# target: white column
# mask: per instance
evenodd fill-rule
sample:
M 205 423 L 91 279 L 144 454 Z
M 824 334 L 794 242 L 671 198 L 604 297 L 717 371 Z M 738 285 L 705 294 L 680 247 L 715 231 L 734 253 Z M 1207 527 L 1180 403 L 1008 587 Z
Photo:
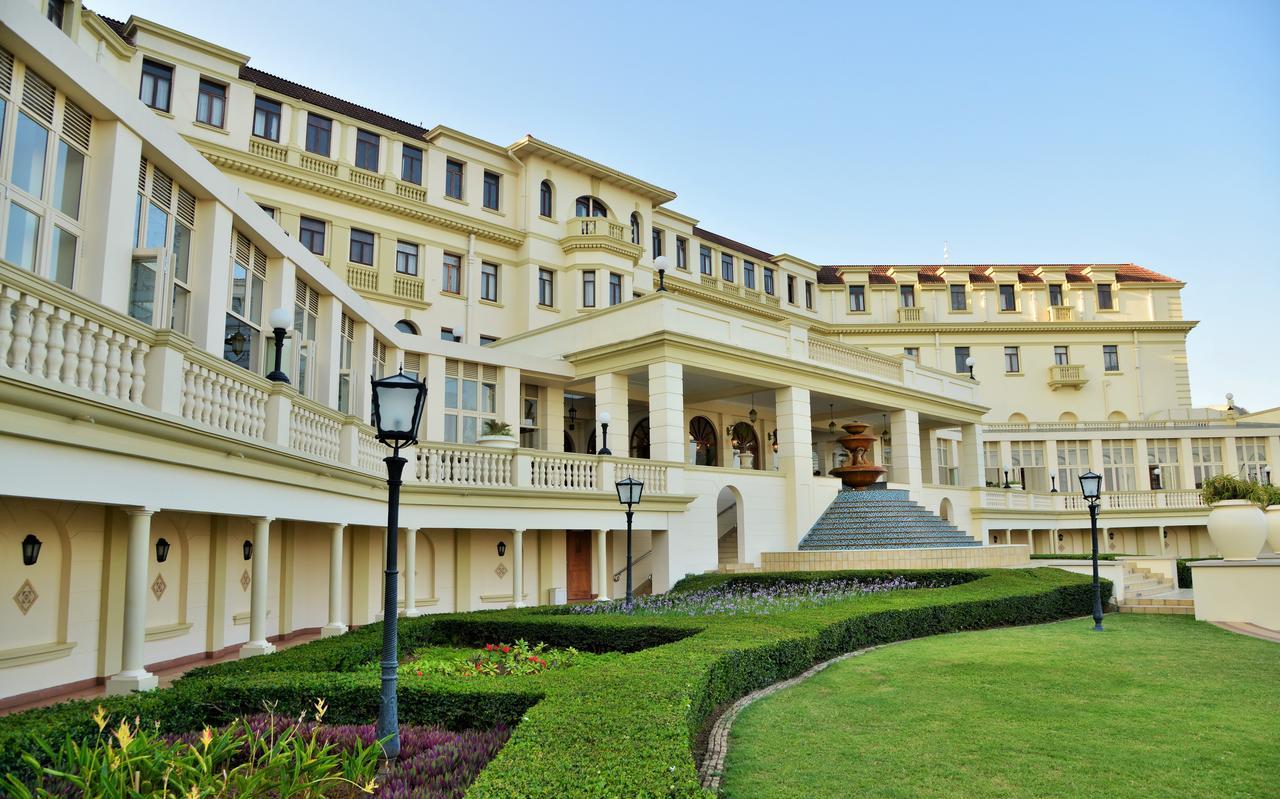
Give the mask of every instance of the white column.
M 1191 437 L 1178 438 L 1178 449 L 1179 465 L 1182 475 L 1182 489 L 1195 489 L 1195 476 Z
M 425 431 L 424 441 L 440 442 L 444 440 L 444 427 L 445 405 L 446 359 L 443 355 L 429 354 L 425 356 L 425 379 L 428 389 L 422 424 Z
M 501 367 L 499 376 L 498 397 L 498 420 L 511 426 L 513 435 L 519 438 L 522 405 L 521 374 L 520 369 L 513 367 Z
M 650 457 L 655 460 L 684 463 L 687 438 L 686 432 L 683 395 L 683 367 L 680 363 L 665 361 L 648 365 L 650 439 Z
M 893 453 L 892 462 L 892 478 L 894 482 L 907 484 L 913 497 L 918 497 L 923 484 L 919 415 L 917 411 L 904 409 L 890 413 L 890 422 Z
M 1144 491 L 1153 490 L 1150 477 L 1148 440 L 1144 438 L 1138 438 L 1134 440 L 1135 482 L 1137 490 Z
M 524 589 L 523 584 L 523 529 L 513 529 L 513 547 L 512 581 L 513 601 L 512 606 L 518 608 L 526 606 L 523 600 Z
M 982 427 L 977 424 L 966 424 L 961 427 L 961 438 L 959 450 L 959 462 L 960 485 L 966 487 L 980 487 L 984 485 L 984 472 Z
M 607 556 L 608 536 L 608 530 L 596 530 L 594 550 L 596 562 L 595 570 L 597 587 L 597 601 L 602 601 L 610 599 L 610 590 L 611 576 L 608 572 L 608 560 Z
M 402 528 L 401 532 L 405 542 L 405 562 L 402 569 L 404 585 L 404 599 L 405 607 L 404 616 L 409 617 L 415 617 L 419 615 L 416 609 L 416 542 L 418 535 L 418 528 Z
M 250 625 L 250 640 L 241 647 L 239 654 L 241 658 L 272 653 L 276 648 L 266 640 L 266 618 L 268 599 L 268 575 L 270 528 L 271 519 L 267 517 L 254 518 L 254 534 L 252 560 Z
M 143 662 L 146 627 L 146 604 L 151 520 L 154 510 L 145 508 L 126 509 L 129 519 L 125 580 L 125 610 L 122 653 L 122 671 L 107 680 L 106 688 L 107 694 L 124 694 L 134 691 L 152 690 L 158 686 L 158 678 L 146 670 Z
M 606 446 L 616 457 L 625 457 L 629 455 L 628 379 L 625 374 L 610 373 L 595 376 L 595 424 L 597 443 L 597 451 Z M 611 417 L 607 441 L 604 437 L 599 419 L 606 411 Z
M 1227 475 L 1236 476 L 1240 476 L 1240 466 L 1237 448 L 1236 437 L 1234 435 L 1223 438 L 1223 461 L 1224 471 Z
M 815 515 L 811 510 L 812 460 L 812 427 L 809 389 L 786 387 L 775 390 L 775 402 L 779 448 L 777 455 L 780 470 L 785 473 L 787 481 L 787 548 L 795 548 L 803 531 L 807 530 Z
M 341 634 L 347 631 L 347 627 L 342 620 L 342 595 L 344 535 L 345 525 L 340 523 L 331 524 L 331 536 L 329 570 L 329 601 L 328 622 L 321 630 L 322 638 Z
M 1000 460 L 1000 485 L 1003 486 L 1005 482 L 1013 483 L 1017 481 L 1017 476 L 1013 473 L 1012 464 L 1012 452 L 1011 441 L 1006 440 L 999 442 Z
M 543 411 L 544 417 L 541 421 L 544 433 L 543 444 L 544 449 L 551 452 L 563 452 L 563 447 L 565 428 L 565 405 L 564 390 L 562 386 L 545 386 L 545 393 L 546 399 Z
M 1055 487 L 1061 492 L 1063 487 L 1057 484 L 1058 460 L 1057 439 L 1048 436 L 1044 441 L 1045 461 L 1047 473 L 1049 480 L 1047 489 L 1050 490 Z

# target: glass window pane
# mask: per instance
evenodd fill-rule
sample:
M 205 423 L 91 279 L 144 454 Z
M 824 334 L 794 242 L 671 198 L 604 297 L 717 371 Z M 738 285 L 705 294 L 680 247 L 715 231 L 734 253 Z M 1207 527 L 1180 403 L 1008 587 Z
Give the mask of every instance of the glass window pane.
M 80 204 L 84 165 L 84 155 L 64 142 L 59 140 L 59 147 L 54 188 L 54 204 L 61 212 L 74 219 L 79 219 Z
M 488 382 L 481 385 L 481 402 L 480 411 L 487 413 L 496 413 L 496 385 Z
M 259 277 L 254 275 L 251 281 L 249 319 L 256 324 L 261 322 L 264 289 L 264 281 Z
M 50 269 L 53 279 L 60 284 L 68 288 L 73 288 L 75 261 L 78 238 L 73 234 L 54 225 Z
M 180 222 L 175 222 L 173 247 L 174 255 L 174 278 L 185 283 L 188 279 L 192 231 Z
M 190 300 L 190 293 L 187 289 L 175 285 L 172 301 L 171 320 L 171 329 L 183 333 L 187 332 Z
M 163 248 L 166 244 L 168 229 L 168 213 L 153 203 L 149 203 L 147 211 L 147 221 L 145 241 L 144 246 L 148 248 Z
M 445 406 L 448 408 L 458 408 L 458 382 L 457 378 L 450 377 L 446 377 L 445 384 Z
M 477 410 L 477 398 L 478 389 L 477 382 L 473 380 L 464 380 L 462 384 L 462 409 L 473 411 Z
M 129 293 L 128 312 L 131 317 L 147 324 L 152 324 L 154 319 L 154 305 L 157 274 L 157 263 L 153 257 L 133 259 L 131 270 Z
M 476 443 L 477 439 L 477 418 L 468 416 L 463 418 L 463 443 Z
M 444 437 L 447 442 L 458 442 L 457 417 L 455 414 L 446 414 L 444 418 L 445 424 L 445 428 Z
M 6 238 L 5 259 L 16 265 L 29 270 L 34 270 L 36 256 L 40 218 L 38 216 L 17 203 L 11 203 Z
M 45 158 L 49 135 L 47 130 L 24 113 L 19 113 L 11 172 L 11 180 L 14 185 L 34 196 L 42 196 L 44 174 Z
M 242 315 L 245 313 L 248 287 L 248 269 L 236 261 L 233 265 L 233 278 L 231 298 L 231 312 Z

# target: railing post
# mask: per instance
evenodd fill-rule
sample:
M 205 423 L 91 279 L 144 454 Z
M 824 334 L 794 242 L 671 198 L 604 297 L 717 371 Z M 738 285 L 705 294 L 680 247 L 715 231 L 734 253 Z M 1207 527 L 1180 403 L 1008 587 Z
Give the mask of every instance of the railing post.
M 182 414 L 185 353 L 195 345 L 173 331 L 157 330 L 155 342 L 144 358 L 146 381 L 142 397 L 144 405 L 158 412 L 178 416 Z
M 616 480 L 616 465 L 613 461 L 603 458 L 599 458 L 597 490 L 613 492 Z
M 359 460 L 359 435 L 358 420 L 354 417 L 349 416 L 344 419 L 339 432 L 339 462 L 352 466 L 358 466 Z
M 532 470 L 533 456 L 530 451 L 518 450 L 513 454 L 512 461 L 513 473 L 511 483 L 518 488 L 527 488 L 532 486 Z
M 288 390 L 284 384 L 277 383 L 272 386 L 267 400 L 266 411 L 266 427 L 263 436 L 266 442 L 285 448 L 290 447 L 290 423 L 292 411 L 292 401 Z

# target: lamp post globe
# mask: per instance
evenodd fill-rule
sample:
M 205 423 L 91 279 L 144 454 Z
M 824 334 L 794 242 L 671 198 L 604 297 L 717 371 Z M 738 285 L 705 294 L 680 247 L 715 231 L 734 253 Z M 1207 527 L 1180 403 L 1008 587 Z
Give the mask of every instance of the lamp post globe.
M 399 499 L 403 470 L 407 462 L 399 453 L 401 448 L 415 444 L 427 393 L 426 384 L 403 373 L 402 368 L 397 374 L 372 381 L 372 418 L 378 440 L 392 448 L 392 454 L 384 459 L 388 473 L 388 510 L 386 558 L 384 578 L 383 644 L 381 662 L 381 693 L 376 735 L 383 743 L 384 754 L 389 759 L 396 758 L 400 751 L 397 694 L 398 642 L 397 587 L 398 565 L 398 521 Z
M 604 455 L 612 455 L 607 443 L 608 429 L 611 419 L 611 414 L 607 411 L 603 411 L 598 414 L 597 418 L 601 426 L 601 446 L 597 449 L 597 454 Z
M 969 375 L 971 380 L 975 380 L 974 372 L 975 360 L 972 356 L 965 357 L 965 365 L 969 371 Z
M 632 549 L 632 539 L 633 507 L 640 502 L 645 484 L 630 475 L 622 480 L 616 482 L 615 487 L 620 504 L 626 505 L 627 534 L 626 543 L 626 607 L 630 608 L 633 602 Z
M 268 316 L 268 326 L 273 329 L 275 351 L 274 370 L 267 375 L 268 379 L 287 384 L 291 382 L 288 377 L 282 370 L 282 359 L 284 342 L 287 337 L 292 321 L 292 314 L 289 308 L 279 307 L 270 312 Z
M 1088 504 L 1090 516 L 1092 544 L 1092 572 L 1094 596 L 1093 609 L 1093 617 L 1095 622 L 1094 631 L 1103 631 L 1102 621 L 1103 617 L 1100 589 L 1098 558 L 1098 529 L 1097 525 L 1102 483 L 1102 476 L 1094 472 L 1089 471 L 1079 476 L 1082 496 Z
M 657 271 L 659 279 L 658 291 L 665 292 L 665 276 L 670 264 L 669 259 L 664 255 L 660 255 L 653 260 L 654 267 Z

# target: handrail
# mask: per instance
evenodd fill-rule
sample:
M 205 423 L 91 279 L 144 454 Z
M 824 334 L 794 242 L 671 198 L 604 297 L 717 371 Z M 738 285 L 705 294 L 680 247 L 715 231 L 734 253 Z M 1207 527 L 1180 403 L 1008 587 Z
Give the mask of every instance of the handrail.
M 651 549 L 643 554 L 632 559 L 632 568 L 641 561 L 653 554 L 653 549 Z M 613 575 L 613 582 L 618 582 L 623 574 L 627 571 L 626 566 L 625 566 Z

